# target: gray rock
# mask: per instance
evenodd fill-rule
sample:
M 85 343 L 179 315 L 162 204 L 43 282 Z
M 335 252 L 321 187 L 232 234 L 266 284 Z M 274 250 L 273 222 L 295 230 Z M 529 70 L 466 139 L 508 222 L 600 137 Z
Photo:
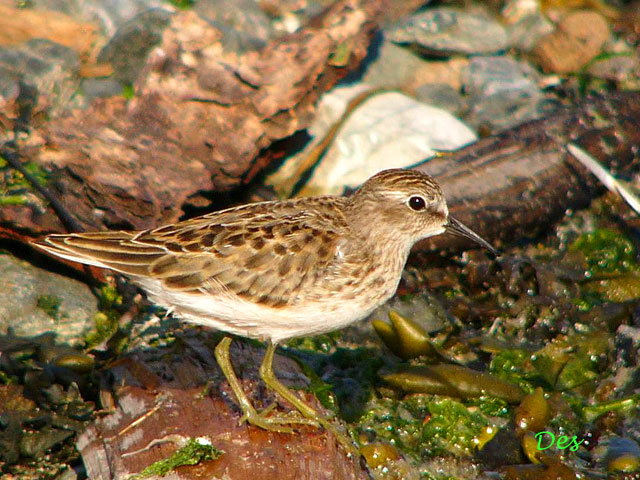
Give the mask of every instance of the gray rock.
M 62 45 L 43 39 L 33 39 L 18 47 L 0 47 L 0 93 L 4 99 L 15 98 L 18 92 L 18 82 L 21 80 L 37 90 L 39 97 L 46 99 L 49 114 L 54 117 L 60 114 L 67 106 L 70 99 L 76 92 L 79 82 L 78 72 L 80 63 L 76 52 Z
M 509 42 L 511 46 L 521 51 L 528 52 L 532 50 L 537 44 L 539 39 L 554 31 L 554 26 L 546 17 L 539 13 L 524 17 L 514 24 L 508 27 L 508 32 Z
M 468 55 L 489 54 L 505 50 L 508 46 L 508 39 L 506 29 L 495 20 L 481 13 L 473 13 L 446 7 L 430 9 L 416 14 L 403 23 L 392 29 L 389 33 L 389 38 L 397 43 L 409 44 L 430 55 L 447 56 L 454 54 L 464 54 Z
M 28 432 L 23 436 L 20 442 L 20 448 L 21 452 L 25 457 L 34 458 L 40 457 L 44 455 L 46 451 L 59 444 L 74 434 L 72 431 L 68 431 L 51 428 L 45 428 L 39 431 Z
M 110 78 L 88 78 L 83 80 L 80 87 L 86 99 L 91 100 L 97 98 L 105 98 L 123 94 L 123 87 L 121 83 L 114 79 Z
M 144 11 L 121 26 L 107 45 L 103 48 L 98 57 L 99 62 L 111 63 L 114 69 L 113 78 L 124 84 L 131 84 L 136 80 L 145 63 L 147 56 L 153 47 L 161 42 L 163 32 L 170 21 L 173 11 L 157 8 Z
M 640 55 L 635 53 L 633 54 L 616 56 L 612 56 L 594 61 L 588 68 L 588 73 L 597 78 L 613 81 L 619 83 L 623 83 L 627 81 L 632 81 L 632 79 L 640 74 Z
M 258 2 L 254 0 L 200 0 L 194 6 L 194 10 L 198 15 L 212 24 L 223 32 L 222 42 L 225 49 L 241 53 L 251 50 L 257 50 L 264 47 L 270 39 L 274 37 L 275 33 L 270 20 L 266 13 L 260 9 Z
M 624 467 L 629 468 L 638 463 L 640 458 L 640 446 L 637 441 L 632 438 L 628 438 L 615 435 L 603 439 L 597 444 L 601 453 L 607 446 L 606 452 L 603 459 L 609 471 L 621 471 Z
M 0 49 L 0 97 L 4 102 L 8 102 L 17 98 L 20 92 L 19 83 L 21 78 L 21 74 L 13 68 L 2 64 L 2 59 L 5 49 Z
M 55 332 L 57 343 L 65 343 L 73 346 L 81 344 L 85 335 L 93 328 L 92 317 L 97 311 L 97 300 L 86 285 L 76 280 L 41 269 L 7 254 L 0 254 L 0 299 L 0 334 L 6 334 L 10 327 L 17 336 L 36 336 L 46 332 Z M 52 311 L 42 307 L 42 299 L 46 296 L 60 302 L 56 312 L 52 317 Z M 38 306 L 38 299 L 41 299 L 41 307 Z
M 365 83 L 375 88 L 399 87 L 408 83 L 415 75 L 417 71 L 425 65 L 424 61 L 412 52 L 387 40 L 380 37 L 378 42 L 375 43 L 374 57 L 367 60 L 362 80 Z
M 149 9 L 162 7 L 166 9 L 173 9 L 168 0 L 73 0 L 69 1 L 63 0 L 32 0 L 35 7 L 62 12 L 79 19 L 99 25 L 103 33 L 108 38 L 115 34 L 116 30 L 125 23 L 137 15 Z
M 461 114 L 466 109 L 466 104 L 461 93 L 448 84 L 424 84 L 416 89 L 414 93 L 416 100 L 429 105 L 443 109 L 457 116 Z
M 73 50 L 65 46 L 46 39 L 31 39 L 25 45 L 25 50 L 26 50 L 44 60 L 55 61 L 55 63 L 66 69 L 73 69 L 77 70 L 79 67 L 79 61 L 77 53 Z
M 388 314 L 392 310 L 404 317 L 413 321 L 419 325 L 428 333 L 437 333 L 451 325 L 455 325 L 457 320 L 448 313 L 443 305 L 433 296 L 429 294 L 413 296 L 410 301 L 404 300 L 396 296 L 377 309 L 364 321 L 358 322 L 340 331 L 340 341 L 343 346 L 350 345 L 359 345 L 374 346 L 387 350 L 387 349 L 370 322 L 374 320 L 380 320 L 390 324 Z
M 485 96 L 512 90 L 524 90 L 532 93 L 540 91 L 536 85 L 537 75 L 535 71 L 526 64 L 520 63 L 508 56 L 492 56 L 490 57 L 475 57 L 470 60 L 467 70 L 463 75 L 463 84 L 465 92 L 471 96 Z
M 300 195 L 314 195 L 341 194 L 345 188 L 354 188 L 362 184 L 367 178 L 384 169 L 409 167 L 435 155 L 440 151 L 454 150 L 476 140 L 474 132 L 446 111 L 426 105 L 398 92 L 391 91 L 373 95 L 352 111 L 302 189 Z M 316 116 L 309 129 L 314 138 L 305 149 L 289 159 L 275 172 L 267 178 L 266 183 L 272 185 L 279 192 L 285 191 L 301 158 L 307 157 L 343 113 L 351 100 L 370 88 L 364 84 L 335 88 L 321 97 Z
M 466 122 L 476 127 L 488 128 L 493 132 L 506 128 L 543 115 L 548 105 L 543 93 L 536 84 L 536 72 L 525 64 L 517 62 L 510 57 L 502 56 L 500 57 L 476 57 L 471 60 L 467 70 L 463 76 L 463 87 L 468 96 L 470 107 L 469 115 L 465 117 Z

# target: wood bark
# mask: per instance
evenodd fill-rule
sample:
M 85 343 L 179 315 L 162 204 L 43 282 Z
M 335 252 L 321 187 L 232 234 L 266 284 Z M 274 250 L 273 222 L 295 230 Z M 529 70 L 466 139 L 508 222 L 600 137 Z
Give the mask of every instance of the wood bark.
M 160 44 L 151 53 L 135 87 L 135 97 L 129 101 L 119 97 L 98 101 L 87 110 L 76 110 L 66 116 L 33 128 L 21 148 L 23 160 L 35 163 L 49 172 L 49 186 L 86 230 L 113 228 L 140 229 L 174 221 L 181 217 L 185 205 L 206 203 L 202 193 L 229 191 L 250 181 L 274 159 L 275 151 L 267 149 L 274 143 L 306 127 L 313 114 L 317 98 L 358 65 L 366 55 L 370 40 L 387 2 L 383 0 L 341 0 L 333 4 L 309 25 L 269 45 L 265 49 L 241 54 L 225 51 L 220 31 L 191 11 L 178 12 L 173 16 Z M 64 231 L 51 210 L 39 211 L 31 206 L 6 206 L 0 212 L 0 225 L 5 236 L 34 236 L 53 231 Z M 337 51 L 350 53 L 344 66 L 334 66 L 331 60 Z M 15 114 L 15 106 L 6 105 L 5 120 Z
M 628 176 L 639 168 L 638 148 L 640 144 L 640 92 L 620 92 L 597 98 L 588 98 L 576 106 L 564 108 L 544 118 L 528 122 L 493 136 L 482 139 L 452 154 L 430 160 L 415 168 L 437 178 L 444 191 L 451 213 L 482 236 L 505 247 L 535 236 L 546 230 L 568 210 L 586 207 L 593 197 L 604 190 L 603 184 L 567 152 L 566 145 L 571 142 L 588 152 L 616 175 Z M 459 249 L 470 244 L 464 239 L 444 235 L 419 244 L 416 249 Z

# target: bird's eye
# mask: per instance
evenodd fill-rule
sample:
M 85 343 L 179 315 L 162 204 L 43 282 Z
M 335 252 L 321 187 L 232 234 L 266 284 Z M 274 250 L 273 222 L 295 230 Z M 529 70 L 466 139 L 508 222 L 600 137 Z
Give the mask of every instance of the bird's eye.
M 425 199 L 419 196 L 413 196 L 409 199 L 408 203 L 411 209 L 415 211 L 419 211 L 425 209 L 426 205 Z

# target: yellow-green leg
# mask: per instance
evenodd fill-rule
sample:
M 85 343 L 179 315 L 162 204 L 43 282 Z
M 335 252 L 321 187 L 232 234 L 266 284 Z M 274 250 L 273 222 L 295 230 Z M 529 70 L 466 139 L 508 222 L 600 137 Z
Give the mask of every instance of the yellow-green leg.
M 273 407 L 269 407 L 261 412 L 257 412 L 245 394 L 232 366 L 230 356 L 229 348 L 232 341 L 232 337 L 224 337 L 218 344 L 215 349 L 215 356 L 220 367 L 237 399 L 243 414 L 240 420 L 240 424 L 247 420 L 250 423 L 266 430 L 275 431 L 283 433 L 293 433 L 292 429 L 283 425 L 292 424 L 306 424 L 317 425 L 317 423 L 307 418 L 298 418 L 279 416 L 267 416 Z
M 333 424 L 326 419 L 322 417 L 309 405 L 302 400 L 292 391 L 279 381 L 274 372 L 272 367 L 276 346 L 270 341 L 268 341 L 265 355 L 259 370 L 260 375 L 265 384 L 283 398 L 293 405 L 303 416 L 317 424 L 323 426 L 326 430 L 331 431 L 338 440 L 345 448 L 349 452 L 355 455 L 359 455 L 353 443 L 350 439 L 335 428 Z

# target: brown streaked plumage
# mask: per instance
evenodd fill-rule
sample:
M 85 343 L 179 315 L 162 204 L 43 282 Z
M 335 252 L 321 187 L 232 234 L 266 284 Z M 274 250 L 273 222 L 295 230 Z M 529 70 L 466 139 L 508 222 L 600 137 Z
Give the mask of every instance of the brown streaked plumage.
M 186 320 L 247 337 L 264 339 L 274 343 L 290 338 L 335 330 L 365 317 L 395 292 L 410 249 L 416 241 L 448 230 L 471 238 L 490 249 L 489 245 L 468 229 L 450 217 L 441 189 L 431 177 L 418 172 L 394 169 L 383 171 L 372 177 L 351 197 L 319 197 L 251 204 L 229 209 L 154 229 L 137 232 L 100 232 L 48 236 L 34 245 L 54 255 L 87 264 L 111 269 L 126 275 L 145 290 L 153 301 L 168 308 Z M 239 397 L 249 421 L 267 428 L 254 415 Z M 232 384 L 230 365 L 222 367 Z M 224 363 L 224 352 L 218 352 L 220 362 Z M 287 394 L 274 387 L 280 394 L 293 401 Z M 296 404 L 306 417 L 311 415 Z M 243 395 L 234 387 L 237 396 Z

